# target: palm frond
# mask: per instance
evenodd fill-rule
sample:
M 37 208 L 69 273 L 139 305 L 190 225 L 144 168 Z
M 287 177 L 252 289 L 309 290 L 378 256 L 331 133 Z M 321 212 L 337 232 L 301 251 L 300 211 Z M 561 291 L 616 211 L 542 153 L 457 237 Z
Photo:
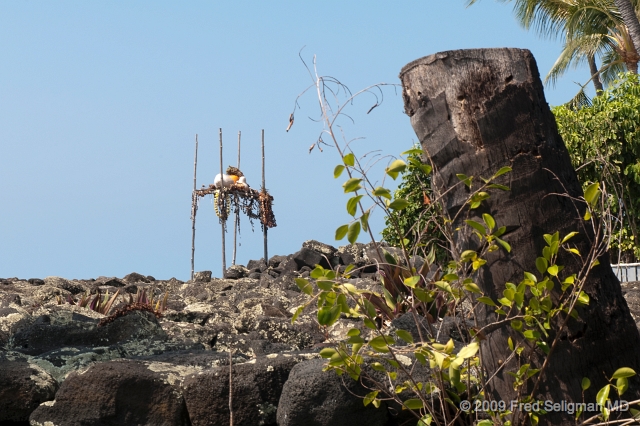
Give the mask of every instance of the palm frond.
M 584 89 L 585 86 L 581 86 L 580 91 L 568 102 L 563 105 L 570 109 L 574 110 L 578 110 L 584 107 L 588 107 L 592 104 L 591 100 L 585 92 Z

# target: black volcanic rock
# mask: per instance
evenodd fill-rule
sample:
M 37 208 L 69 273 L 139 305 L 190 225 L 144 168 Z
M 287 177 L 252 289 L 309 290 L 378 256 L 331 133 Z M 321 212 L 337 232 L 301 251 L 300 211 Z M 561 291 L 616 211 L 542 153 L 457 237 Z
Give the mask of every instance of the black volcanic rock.
M 11 360 L 0 352 L 0 424 L 11 422 L 27 422 L 31 413 L 42 403 L 53 400 L 58 387 L 57 382 L 41 368 L 28 362 L 24 359 L 15 359 Z
M 177 426 L 190 424 L 180 387 L 181 377 L 190 370 L 169 364 L 140 361 L 121 360 L 93 365 L 84 374 L 71 373 L 61 386 L 53 403 L 43 403 L 30 415 L 31 424 L 53 424 L 69 426 L 102 425 L 108 424 L 117 425 L 140 425 Z
M 277 421 L 279 426 L 305 426 L 309 425 L 324 426 L 382 426 L 386 425 L 388 416 L 386 406 L 383 402 L 378 410 L 371 404 L 365 407 L 361 399 L 370 391 L 357 382 L 349 379 L 344 381 L 346 389 L 343 385 L 343 380 L 332 371 L 328 372 L 322 371 L 327 361 L 320 359 L 299 363 L 292 369 L 288 379 L 283 388 L 277 411 Z

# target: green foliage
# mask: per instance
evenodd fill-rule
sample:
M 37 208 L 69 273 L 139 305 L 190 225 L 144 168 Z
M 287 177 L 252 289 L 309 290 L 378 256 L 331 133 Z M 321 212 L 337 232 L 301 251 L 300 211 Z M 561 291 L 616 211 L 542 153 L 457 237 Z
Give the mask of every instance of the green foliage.
M 637 243 L 640 213 L 640 82 L 637 74 L 625 74 L 600 96 L 594 98 L 591 106 L 574 109 L 567 106 L 560 106 L 553 109 L 560 133 L 570 153 L 572 163 L 586 192 L 591 183 L 603 183 L 608 193 L 611 212 L 619 216 L 622 222 L 614 222 L 611 248 L 628 256 L 622 260 L 637 261 L 640 257 L 640 247 Z
M 445 212 L 434 207 L 439 202 L 429 189 L 431 167 L 422 163 L 418 147 L 406 152 L 407 161 L 396 159 L 388 164 L 384 174 L 395 180 L 402 174 L 400 188 L 392 194 L 388 188 L 374 185 L 354 154 L 341 146 L 333 132 L 333 122 L 344 106 L 331 108 L 322 92 L 329 81 L 317 76 L 313 83 L 317 89 L 326 129 L 342 160 L 334 170 L 335 179 L 346 173 L 345 193 L 354 192 L 345 207 L 352 221 L 336 229 L 336 239 L 347 237 L 353 244 L 362 229 L 372 237 L 367 218 L 374 207 L 380 207 L 388 217 L 385 239 L 395 241 L 401 248 L 399 257 L 394 256 L 376 244 L 380 286 L 359 287 L 350 280 L 354 265 L 326 269 L 318 265 L 306 278 L 296 278 L 297 287 L 307 296 L 306 302 L 295 310 L 292 323 L 315 305 L 315 320 L 333 346 L 322 349 L 319 354 L 328 361 L 324 369 L 366 382 L 371 392 L 362 396 L 364 405 L 381 406 L 382 401 L 392 400 L 413 414 L 418 425 L 441 424 L 471 424 L 477 422 L 476 402 L 485 403 L 488 383 L 482 377 L 495 377 L 494 371 L 483 371 L 481 343 L 497 327 L 510 326 L 505 356 L 516 361 L 504 370 L 521 403 L 534 402 L 554 349 L 572 321 L 579 319 L 578 310 L 590 303 L 590 297 L 583 289 L 587 276 L 606 247 L 598 232 L 590 253 L 579 253 L 572 240 L 578 232 L 544 234 L 545 245 L 535 263 L 538 274 L 525 271 L 519 283 L 505 282 L 501 292 L 488 294 L 475 282 L 493 252 L 501 251 L 508 255 L 512 250 L 506 230 L 490 213 L 478 213 L 495 190 L 508 191 L 509 187 L 493 182 L 512 169 L 504 166 L 490 177 L 458 175 L 458 186 L 467 192 L 467 201 L 455 212 Z M 449 242 L 456 231 L 472 236 L 463 253 L 452 252 L 448 263 L 433 274 L 427 272 L 435 261 L 434 246 L 437 241 L 432 234 L 426 242 L 422 239 L 433 230 L 439 230 Z M 476 424 L 535 425 L 544 412 L 528 413 L 510 410 L 504 404 L 484 411 L 485 419 Z M 588 214 L 583 218 L 596 227 L 605 189 L 597 180 L 584 188 Z M 628 387 L 628 378 L 636 375 L 632 369 L 622 367 L 613 373 L 609 382 L 597 395 L 598 402 L 608 402 L 612 388 L 622 395 Z M 451 340 L 438 342 L 437 325 L 442 316 L 453 316 L 459 329 L 462 348 Z M 582 259 L 584 266 L 572 274 L 558 263 L 559 253 L 565 252 Z M 416 320 L 416 334 L 390 326 L 395 318 L 406 312 Z M 479 311 L 495 312 L 495 322 L 480 326 L 470 319 Z M 425 255 L 424 265 L 416 269 L 409 254 L 429 245 L 432 249 Z M 429 374 L 418 380 L 414 373 L 421 364 Z M 597 420 L 607 421 L 610 409 L 604 407 Z M 366 210 L 362 205 L 368 198 L 375 204 Z M 589 378 L 582 378 L 583 391 L 590 386 Z
M 407 165 L 398 188 L 394 193 L 394 198 L 406 200 L 408 203 L 402 211 L 392 211 L 385 219 L 386 228 L 382 231 L 382 238 L 392 246 L 400 247 L 403 241 L 405 246 L 410 252 L 418 248 L 417 252 L 423 255 L 433 247 L 438 260 L 444 263 L 449 260 L 448 251 L 443 248 L 448 246 L 441 229 L 444 225 L 443 216 L 439 214 L 437 204 L 432 201 L 433 195 L 431 190 L 430 177 L 431 167 L 423 163 L 419 146 L 415 146 L 414 149 L 408 151 Z M 385 196 L 379 191 L 373 194 Z

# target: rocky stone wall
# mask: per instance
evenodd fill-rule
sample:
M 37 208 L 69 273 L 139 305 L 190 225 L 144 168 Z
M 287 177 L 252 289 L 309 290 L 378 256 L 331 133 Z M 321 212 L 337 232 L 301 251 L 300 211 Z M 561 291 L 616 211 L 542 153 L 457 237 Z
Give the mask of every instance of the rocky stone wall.
M 183 282 L 177 279 L 161 280 L 135 273 L 120 278 L 106 277 L 84 280 L 70 280 L 58 277 L 22 279 L 12 278 L 0 279 L 0 424 L 25 425 L 229 425 L 229 364 L 235 426 L 263 425 L 392 426 L 407 420 L 405 413 L 393 406 L 365 407 L 361 399 L 368 391 L 360 384 L 322 370 L 325 363 L 317 353 L 334 338 L 342 338 L 351 327 L 362 327 L 360 322 L 343 317 L 327 332 L 317 325 L 312 307 L 307 308 L 293 326 L 290 321 L 297 307 L 308 301 L 295 284 L 296 277 L 307 277 L 316 264 L 331 268 L 354 263 L 360 269 L 352 274 L 351 283 L 362 289 L 381 290 L 376 274 L 376 252 L 371 245 L 358 244 L 337 248 L 315 241 L 307 241 L 296 254 L 249 262 L 229 268 L 223 278 L 213 278 L 210 271 L 197 272 L 193 282 Z M 88 308 L 70 304 L 86 294 L 113 294 L 118 291 L 127 298 L 142 291 L 160 301 L 168 293 L 166 309 L 159 318 L 148 310 L 133 310 L 99 324 L 106 316 Z M 622 287 L 635 315 L 640 310 L 638 287 L 632 282 Z M 411 331 L 416 324 L 400 317 L 391 325 Z M 443 321 L 440 340 L 457 337 L 445 330 L 454 329 Z M 126 307 L 125 300 L 119 295 L 113 311 Z

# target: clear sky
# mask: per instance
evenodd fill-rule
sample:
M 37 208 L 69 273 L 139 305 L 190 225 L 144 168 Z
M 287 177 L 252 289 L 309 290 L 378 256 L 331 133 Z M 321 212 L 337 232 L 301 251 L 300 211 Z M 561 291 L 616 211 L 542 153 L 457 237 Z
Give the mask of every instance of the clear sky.
M 340 159 L 333 150 L 307 152 L 323 127 L 309 118 L 318 118 L 317 101 L 310 96 L 302 99 L 292 131 L 285 132 L 296 97 L 311 82 L 298 54 L 310 63 L 316 54 L 319 73 L 336 77 L 355 91 L 376 83 L 397 83 L 400 68 L 414 59 L 444 50 L 486 47 L 514 47 L 531 49 L 544 76 L 561 50 L 560 42 L 541 39 L 519 27 L 508 4 L 484 0 L 467 9 L 463 0 L 332 1 L 63 1 L 0 1 L 0 277 L 28 278 L 55 275 L 70 278 L 121 277 L 133 271 L 161 279 L 190 277 L 191 228 L 190 213 L 195 133 L 199 135 L 198 187 L 211 183 L 219 167 L 218 128 L 223 128 L 225 166 L 236 163 L 237 133 L 242 130 L 242 169 L 252 187 L 260 187 L 260 131 L 266 134 L 266 186 L 275 199 L 274 209 L 278 226 L 269 232 L 269 255 L 294 253 L 305 240 L 314 239 L 339 246 L 333 239 L 335 228 L 349 221 L 340 180 L 334 180 L 331 172 Z M 384 103 L 368 115 L 364 114 L 375 101 L 365 98 L 350 107 L 356 123 L 343 122 L 346 138 L 363 137 L 354 146 L 359 155 L 376 149 L 393 156 L 411 147 L 416 137 L 403 110 L 401 95 L 387 89 Z M 209 198 L 204 198 L 198 212 L 195 267 L 221 276 L 220 229 Z M 245 217 L 241 225 L 237 264 L 262 257 L 262 235 L 258 222 L 253 233 Z M 565 103 L 578 91 L 574 81 L 585 82 L 588 72 L 586 66 L 561 79 L 556 87 L 545 89 L 550 105 Z M 227 260 L 230 264 L 232 234 L 227 234 Z M 382 217 L 372 220 L 375 232 L 381 231 Z

